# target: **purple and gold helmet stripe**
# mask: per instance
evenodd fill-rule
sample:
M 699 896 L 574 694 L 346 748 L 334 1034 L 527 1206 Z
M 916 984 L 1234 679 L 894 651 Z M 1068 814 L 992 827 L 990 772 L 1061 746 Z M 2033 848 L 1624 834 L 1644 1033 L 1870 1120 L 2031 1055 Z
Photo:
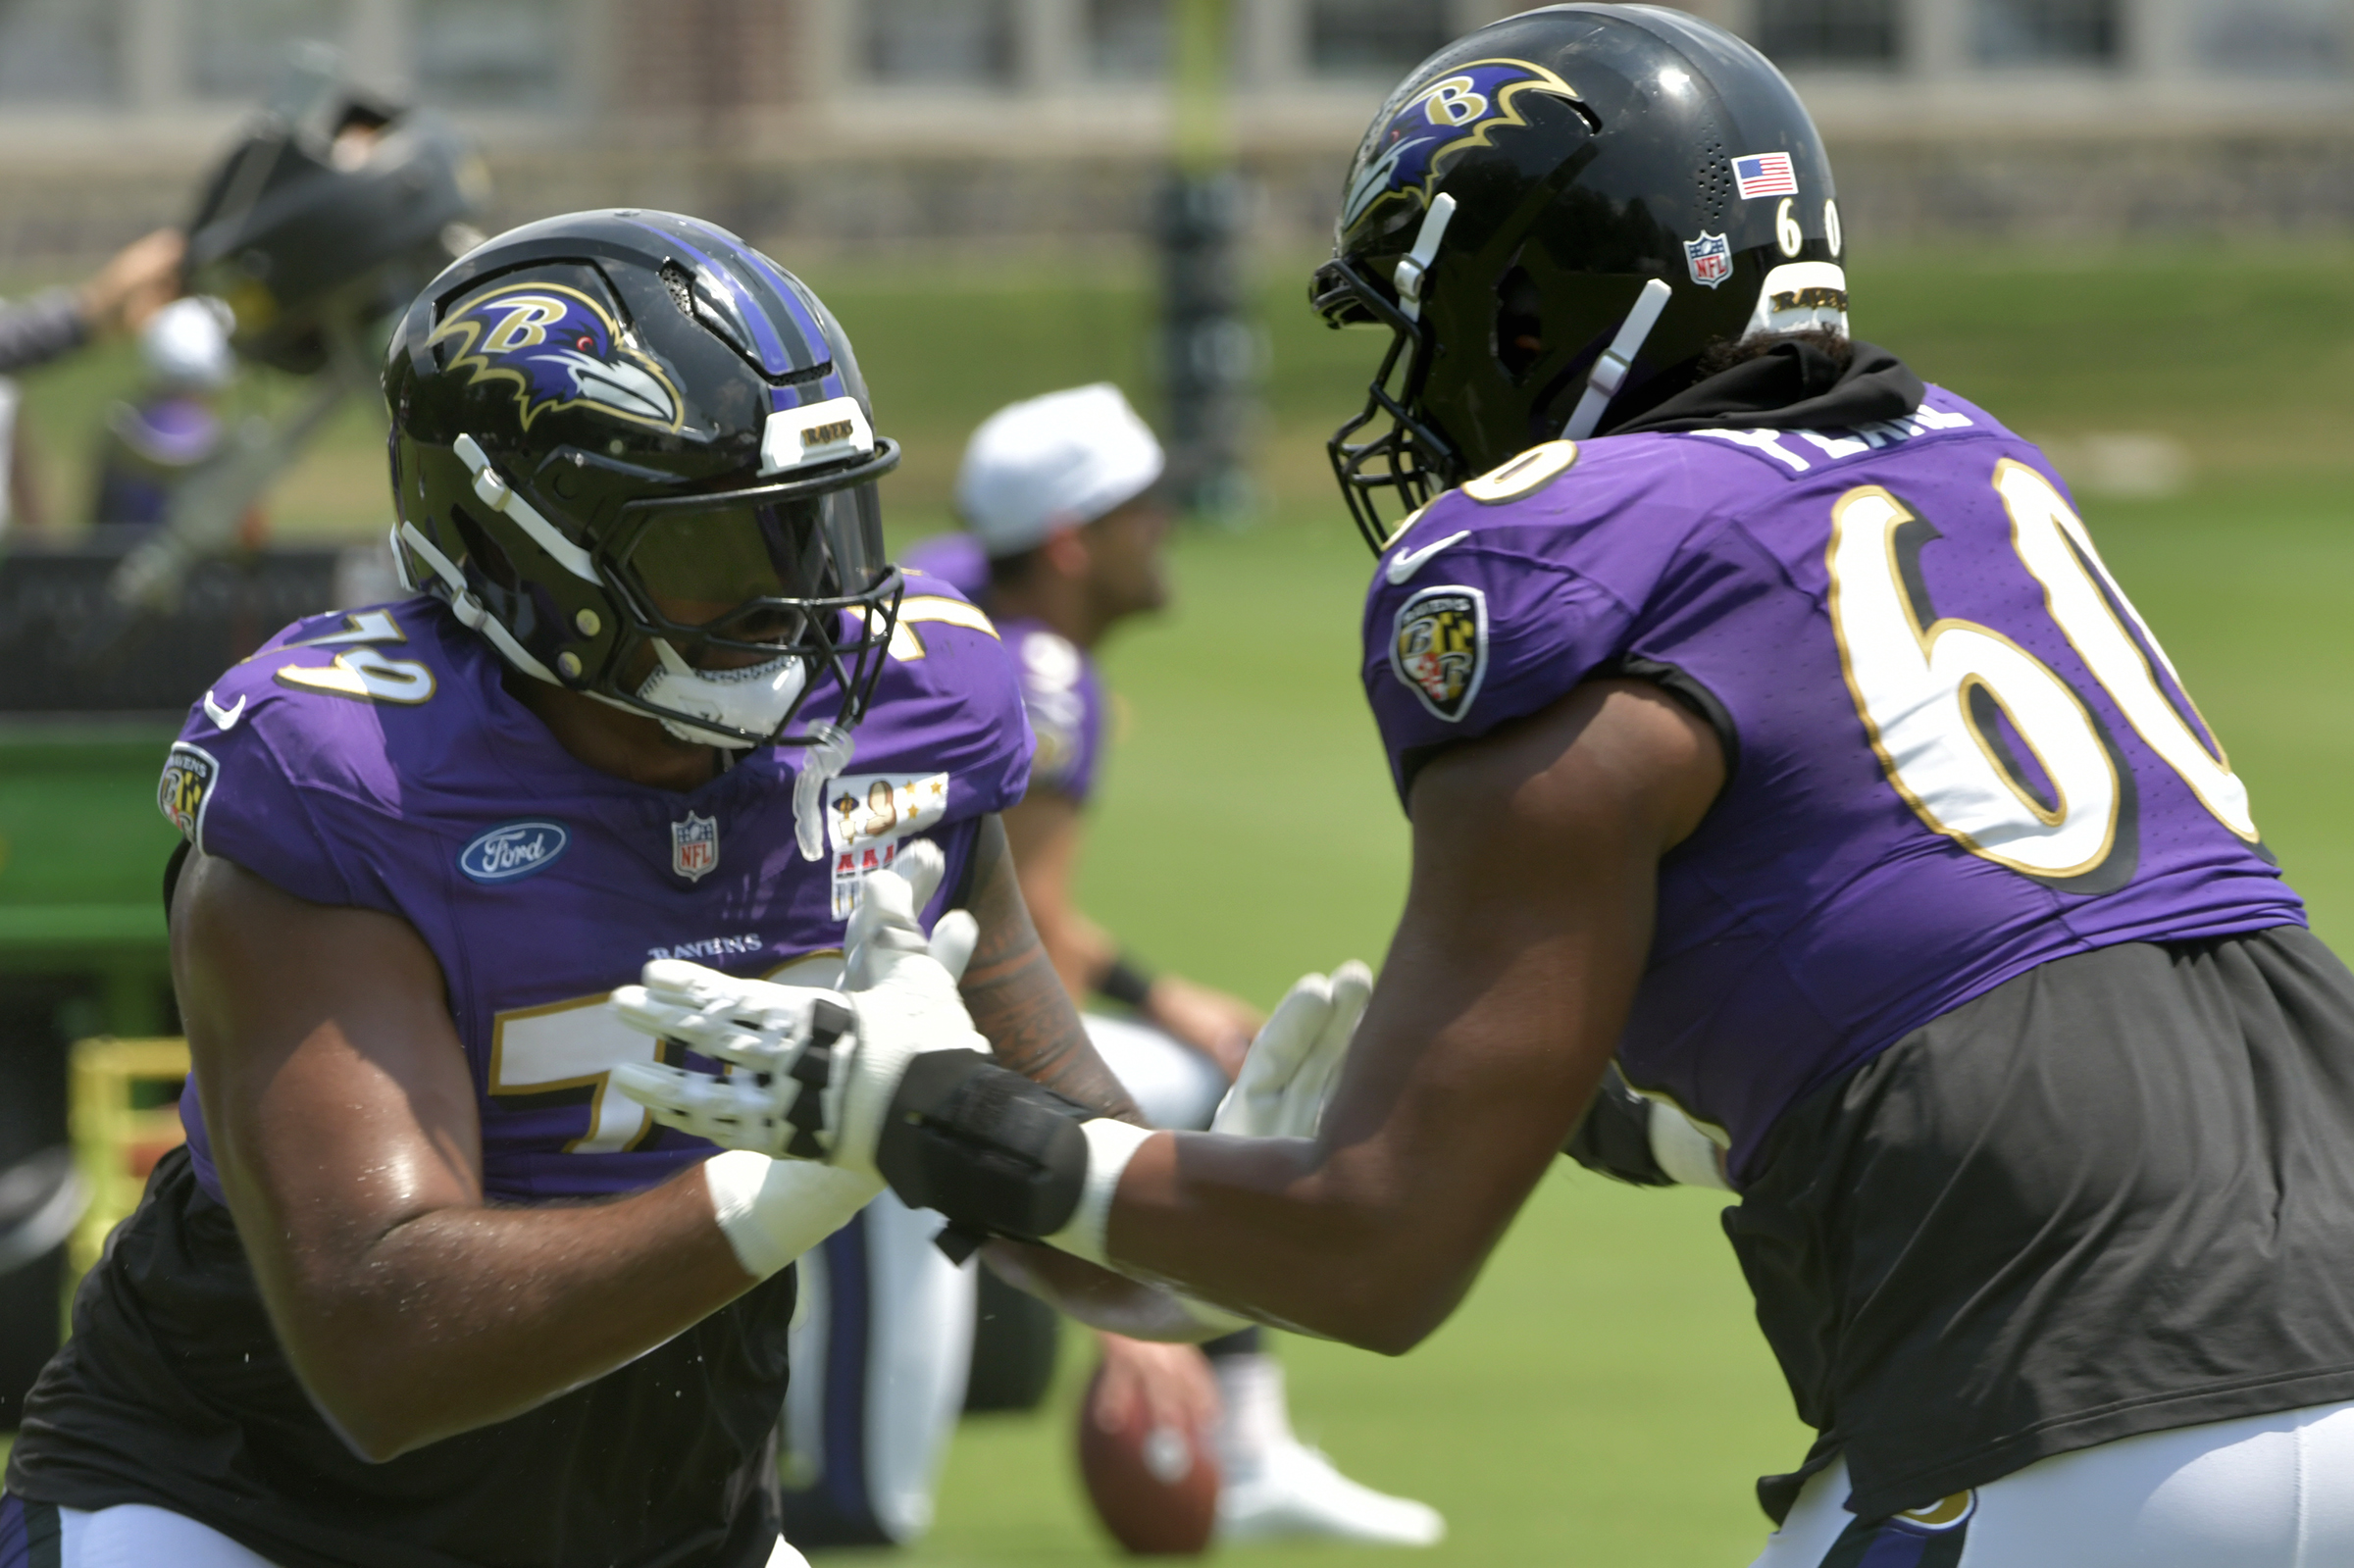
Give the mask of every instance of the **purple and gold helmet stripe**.
M 692 220 L 681 220 L 681 227 L 693 229 L 726 256 L 724 260 L 694 246 L 674 230 L 642 225 L 677 245 L 702 267 L 704 276 L 726 287 L 754 338 L 764 374 L 776 378 L 829 363 L 834 355 L 825 332 L 782 272 L 764 256 L 718 228 Z M 848 388 L 838 367 L 813 382 L 772 388 L 772 403 L 779 410 L 846 395 Z M 746 276 L 764 287 L 747 287 Z

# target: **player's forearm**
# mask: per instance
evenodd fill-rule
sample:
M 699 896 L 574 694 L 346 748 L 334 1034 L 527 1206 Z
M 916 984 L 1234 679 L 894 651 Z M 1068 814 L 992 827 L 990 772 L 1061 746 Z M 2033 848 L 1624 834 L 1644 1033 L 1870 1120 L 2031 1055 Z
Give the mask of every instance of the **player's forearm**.
M 359 1247 L 249 1248 L 281 1343 L 317 1405 L 365 1458 L 382 1461 L 446 1437 L 510 1418 L 619 1367 L 690 1327 L 753 1286 L 717 1225 L 704 1180 L 691 1170 L 652 1189 L 613 1203 L 565 1208 L 444 1207 L 406 1218 Z
M 989 1040 L 997 1061 L 1077 1101 L 1130 1121 L 1139 1119 L 1129 1095 L 1092 1048 L 1075 1007 L 1030 919 L 1002 830 L 993 823 L 984 829 L 978 848 L 971 906 L 980 926 L 980 939 L 959 987 L 976 1030 Z
M 1452 1310 L 1590 1100 L 1618 1039 L 1649 949 L 1658 855 L 1704 813 L 1722 775 L 1710 734 L 1664 697 L 1615 685 L 1588 687 L 1542 716 L 1443 755 L 1427 767 L 1413 791 L 1414 871 L 1400 930 L 1313 1143 L 1164 1136 L 1146 1142 L 1122 1173 L 1103 1237 L 1110 1258 L 1213 1300 L 1386 1352 L 1410 1348 Z
M 1164 1133 L 1143 1145 L 1124 1171 L 1106 1230 L 1108 1254 L 1120 1266 L 1254 1317 L 1389 1355 L 1404 1353 L 1430 1334 L 1459 1302 L 1534 1177 L 1485 1205 L 1456 1204 L 1432 1194 L 1433 1171 L 1416 1180 L 1411 1162 L 1375 1141 L 1343 1148 L 1299 1139 L 1249 1139 Z

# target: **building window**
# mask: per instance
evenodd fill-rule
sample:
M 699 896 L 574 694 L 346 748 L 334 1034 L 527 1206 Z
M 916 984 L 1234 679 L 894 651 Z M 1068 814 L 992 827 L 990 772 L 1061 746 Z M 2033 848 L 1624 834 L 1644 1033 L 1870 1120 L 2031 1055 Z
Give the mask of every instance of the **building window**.
M 2001 65 L 2100 66 L 2115 64 L 2121 54 L 2120 0 L 1976 0 L 1975 28 L 1976 54 L 1983 63 Z
M 1756 37 L 1762 51 L 1778 64 L 1789 67 L 1868 68 L 1891 66 L 1898 57 L 1896 0 L 1758 0 Z
M 1446 0 L 1311 0 L 1309 15 L 1309 62 L 1317 75 L 1396 78 L 1455 37 Z
M 2224 71 L 2238 75 L 2280 76 L 2335 76 L 2345 75 L 2348 20 L 2342 0 L 2266 0 L 2260 4 L 2247 0 L 2209 20 L 2201 36 L 2205 59 Z
M 184 0 L 190 83 L 200 96 L 238 99 L 256 98 L 272 86 L 296 44 L 317 43 L 341 46 L 346 30 L 349 7 L 344 0 Z
M 1170 45 L 1171 0 L 1088 0 L 1088 59 L 1094 76 L 1129 80 L 1156 78 L 1166 75 Z
M 117 94 L 118 14 L 116 6 L 94 0 L 0 0 L 0 102 L 105 101 Z
M 997 86 L 1008 84 L 1013 76 L 1014 37 L 1010 0 L 862 0 L 855 8 L 865 21 L 865 57 L 869 74 L 877 80 Z
M 423 95 L 435 101 L 489 107 L 545 108 L 561 98 L 565 83 L 566 39 L 562 0 L 415 0 L 414 45 L 418 81 Z

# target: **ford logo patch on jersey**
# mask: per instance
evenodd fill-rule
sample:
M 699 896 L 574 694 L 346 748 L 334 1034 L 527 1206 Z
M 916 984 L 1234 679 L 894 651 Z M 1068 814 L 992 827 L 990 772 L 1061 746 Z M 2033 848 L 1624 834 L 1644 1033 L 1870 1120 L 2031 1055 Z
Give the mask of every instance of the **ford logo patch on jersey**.
M 546 821 L 526 821 L 507 824 L 486 832 L 468 844 L 459 857 L 459 868 L 468 879 L 480 884 L 503 883 L 531 876 L 553 864 L 568 846 L 569 833 L 562 825 Z

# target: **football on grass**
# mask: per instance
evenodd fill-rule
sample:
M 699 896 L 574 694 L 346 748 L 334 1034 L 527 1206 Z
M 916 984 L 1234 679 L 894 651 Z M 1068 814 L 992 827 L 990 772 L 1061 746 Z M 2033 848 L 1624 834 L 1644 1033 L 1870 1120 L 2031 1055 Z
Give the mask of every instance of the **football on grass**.
M 1207 1549 L 1215 1524 L 1220 1476 L 1207 1434 L 1187 1427 L 1151 1425 L 1142 1410 L 1125 1422 L 1110 1424 L 1102 1419 L 1100 1394 L 1104 1373 L 1100 1365 L 1080 1406 L 1078 1445 L 1081 1471 L 1094 1507 L 1111 1536 L 1129 1552 L 1142 1555 L 1197 1555 Z

